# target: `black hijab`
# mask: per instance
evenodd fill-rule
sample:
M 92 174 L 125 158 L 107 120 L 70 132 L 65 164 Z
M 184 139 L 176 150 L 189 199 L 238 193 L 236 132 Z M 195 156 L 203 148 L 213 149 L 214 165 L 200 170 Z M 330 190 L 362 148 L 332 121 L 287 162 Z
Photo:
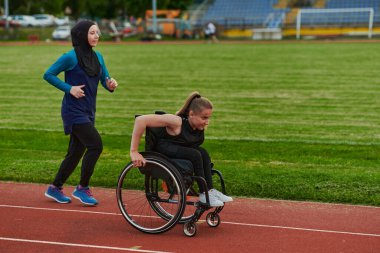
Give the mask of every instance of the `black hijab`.
M 95 25 L 95 23 L 91 21 L 86 20 L 82 20 L 77 23 L 71 30 L 72 44 L 76 53 L 77 58 L 80 66 L 88 75 L 92 77 L 98 75 L 100 72 L 100 64 L 96 54 L 92 49 L 92 47 L 88 41 L 88 32 L 91 26 Z

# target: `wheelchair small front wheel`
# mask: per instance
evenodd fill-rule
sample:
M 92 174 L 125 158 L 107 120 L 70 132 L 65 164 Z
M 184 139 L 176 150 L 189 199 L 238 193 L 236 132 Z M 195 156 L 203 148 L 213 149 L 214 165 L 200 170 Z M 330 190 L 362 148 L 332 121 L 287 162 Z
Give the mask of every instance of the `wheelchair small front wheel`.
M 184 234 L 189 237 L 193 237 L 196 234 L 197 230 L 197 224 L 194 222 L 188 222 L 184 224 Z
M 220 216 L 217 214 L 215 214 L 211 212 L 206 215 L 206 220 L 207 224 L 211 227 L 215 227 L 219 226 L 220 222 Z

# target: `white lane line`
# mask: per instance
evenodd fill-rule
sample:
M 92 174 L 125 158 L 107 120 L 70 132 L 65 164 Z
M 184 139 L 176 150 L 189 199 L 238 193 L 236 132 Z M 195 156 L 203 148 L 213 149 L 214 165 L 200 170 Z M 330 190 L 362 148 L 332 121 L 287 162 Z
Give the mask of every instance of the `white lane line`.
M 317 229 L 305 228 L 292 227 L 284 226 L 269 225 L 259 224 L 250 224 L 244 223 L 230 222 L 226 221 L 222 223 L 225 224 L 227 224 L 245 226 L 261 227 L 272 228 L 282 229 L 297 230 L 314 232 L 328 233 L 341 234 L 354 235 L 363 236 L 376 237 L 380 237 L 380 234 L 361 233 L 357 232 L 342 231 L 330 230 Z
M 305 231 L 325 233 L 343 234 L 361 236 L 376 237 L 380 237 L 380 234 L 363 233 L 346 231 L 328 230 L 319 229 L 305 228 L 295 227 L 283 226 L 269 225 L 263 224 L 241 223 L 235 222 L 223 221 L 223 224 L 226 224 L 242 226 L 261 227 L 270 228 L 283 229 L 294 230 Z M 122 214 L 115 213 L 103 212 L 86 211 L 69 209 L 56 209 L 48 208 L 30 207 L 26 206 L 4 205 L 0 205 L 0 207 L 13 208 L 27 209 L 40 210 L 54 211 L 69 212 L 92 213 L 91 214 L 114 215 L 118 216 Z M 204 220 L 200 220 L 198 221 L 205 222 L 205 220 Z
M 52 211 L 70 212 L 85 213 L 97 214 L 110 215 L 120 215 L 122 214 L 114 213 L 105 212 L 87 211 L 71 209 L 62 209 L 46 208 L 34 207 L 26 206 L 8 205 L 0 204 L 0 207 L 16 208 L 25 209 L 41 210 Z
M 92 211 L 87 211 L 72 209 L 63 209 L 45 208 L 33 207 L 23 206 L 5 205 L 1 205 L 0 203 L 0 207 L 7 207 L 11 208 L 28 209 L 39 210 L 52 211 L 71 212 L 81 213 L 100 214 L 104 215 L 108 215 L 121 216 L 121 214 L 119 213 L 100 212 Z M 162 217 L 158 217 L 139 215 L 133 215 L 133 214 L 129 216 L 144 217 L 156 218 L 160 218 Z
M 110 250 L 127 251 L 134 252 L 155 253 L 168 253 L 170 252 L 159 251 L 149 250 L 145 250 L 133 248 L 125 248 L 108 246 L 94 245 L 81 244 L 69 243 L 58 242 L 52 241 L 32 240 L 16 238 L 0 237 L 0 240 L 9 241 L 22 242 L 31 243 L 46 244 L 55 245 L 66 246 L 77 247 L 90 248 L 103 249 Z

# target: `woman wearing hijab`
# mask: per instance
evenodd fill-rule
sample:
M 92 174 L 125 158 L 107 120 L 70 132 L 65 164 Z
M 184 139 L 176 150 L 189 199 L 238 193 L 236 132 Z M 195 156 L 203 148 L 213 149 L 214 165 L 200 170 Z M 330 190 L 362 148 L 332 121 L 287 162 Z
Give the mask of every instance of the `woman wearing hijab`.
M 92 49 L 97 45 L 100 35 L 98 26 L 93 21 L 81 20 L 72 28 L 71 33 L 73 49 L 60 57 L 46 72 L 43 77 L 47 82 L 64 92 L 61 111 L 65 134 L 70 136 L 70 140 L 67 154 L 62 162 L 54 180 L 45 193 L 45 196 L 55 200 L 60 203 L 70 203 L 71 199 L 63 193 L 62 186 L 74 170 L 83 156 L 82 162 L 80 182 L 72 194 L 74 198 L 76 198 L 86 205 L 95 205 L 99 202 L 93 197 L 89 186 L 89 182 L 94 170 L 95 165 L 102 151 L 103 147 L 101 138 L 95 126 L 96 97 L 99 80 L 105 89 L 111 92 L 115 90 L 118 84 L 114 79 L 110 77 L 102 56 L 99 52 L 96 52 Z M 63 71 L 65 75 L 64 82 L 57 77 Z

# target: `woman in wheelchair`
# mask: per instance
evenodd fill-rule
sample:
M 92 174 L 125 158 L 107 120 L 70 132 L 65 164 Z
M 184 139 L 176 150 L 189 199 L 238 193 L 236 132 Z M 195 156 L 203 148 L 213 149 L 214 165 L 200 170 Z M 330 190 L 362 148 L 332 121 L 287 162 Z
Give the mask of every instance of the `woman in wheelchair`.
M 144 115 L 136 117 L 131 142 L 130 156 L 134 167 L 143 167 L 145 164 L 145 159 L 138 151 L 140 140 L 146 129 L 147 128 L 162 128 L 158 135 L 156 140 L 155 151 L 174 159 L 185 159 L 191 161 L 193 166 L 195 175 L 204 178 L 207 184 L 210 206 L 214 207 L 223 206 L 225 202 L 233 201 L 231 197 L 225 195 L 213 187 L 210 156 L 206 150 L 200 146 L 204 141 L 204 129 L 208 126 L 213 107 L 211 102 L 206 98 L 202 97 L 198 92 L 192 92 L 189 96 L 180 110 L 175 115 L 171 114 L 167 114 L 157 115 L 159 114 Z M 199 191 L 199 201 L 206 204 L 205 190 L 203 184 L 198 183 Z

